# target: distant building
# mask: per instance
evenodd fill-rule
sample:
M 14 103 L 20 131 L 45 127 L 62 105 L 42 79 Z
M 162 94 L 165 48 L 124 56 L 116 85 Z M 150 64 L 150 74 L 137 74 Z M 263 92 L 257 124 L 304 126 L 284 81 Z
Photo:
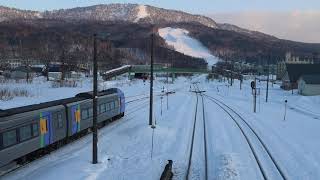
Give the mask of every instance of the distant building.
M 298 83 L 298 90 L 299 94 L 307 96 L 320 95 L 320 74 L 316 74 L 318 75 L 303 75 L 299 78 Z
M 320 64 L 286 64 L 285 67 L 285 73 L 282 77 L 282 83 L 281 88 L 285 89 L 286 90 L 297 89 L 298 87 L 298 81 L 301 76 L 306 75 L 315 75 L 320 74 Z
M 285 57 L 284 61 L 282 61 L 278 62 L 276 68 L 275 66 L 276 72 L 277 80 L 281 80 L 287 76 L 287 69 L 286 65 L 289 64 L 320 64 L 320 56 L 316 53 L 311 54 L 309 53 L 302 53 L 296 54 L 298 53 L 287 52 L 285 56 Z
M 286 64 L 314 64 L 317 57 L 313 56 L 315 55 L 309 54 L 295 54 L 291 52 L 287 52 L 286 54 L 285 61 Z
M 3 59 L 1 60 L 1 64 L 6 64 L 10 67 L 8 68 L 14 69 L 22 66 L 29 65 L 36 65 L 41 63 L 40 60 L 36 60 L 24 59 L 16 58 L 13 58 L 9 59 Z

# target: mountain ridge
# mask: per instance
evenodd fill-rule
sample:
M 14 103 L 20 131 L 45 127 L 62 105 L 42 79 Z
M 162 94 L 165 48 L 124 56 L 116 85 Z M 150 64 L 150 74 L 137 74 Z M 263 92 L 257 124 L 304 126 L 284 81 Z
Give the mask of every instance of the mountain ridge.
M 83 20 L 106 21 L 125 21 L 135 23 L 149 23 L 153 24 L 174 23 L 188 23 L 193 22 L 202 24 L 211 28 L 233 31 L 258 38 L 276 38 L 276 37 L 260 32 L 248 30 L 237 26 L 232 24 L 223 23 L 219 23 L 215 22 L 212 18 L 202 15 L 194 14 L 187 13 L 179 10 L 174 10 L 156 7 L 148 5 L 134 4 L 128 3 L 124 4 L 120 3 L 113 3 L 111 4 L 100 4 L 89 6 L 83 7 L 79 7 L 64 9 L 60 9 L 48 11 L 40 11 L 24 10 L 2 6 L 0 6 L 0 22 L 5 21 L 17 19 L 51 19 L 70 20 L 68 21 L 77 20 Z M 139 17 L 139 11 L 141 7 L 145 8 L 146 13 L 143 17 Z

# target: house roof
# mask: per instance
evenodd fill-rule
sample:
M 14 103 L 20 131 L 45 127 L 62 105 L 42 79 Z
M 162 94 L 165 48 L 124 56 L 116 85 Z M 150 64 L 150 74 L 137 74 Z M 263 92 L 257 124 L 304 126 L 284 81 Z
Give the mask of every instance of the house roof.
M 320 84 L 320 74 L 316 74 L 318 75 L 302 75 L 301 78 L 302 79 L 307 83 L 305 84 Z
M 302 75 L 315 75 L 320 74 L 320 64 L 286 64 L 286 69 L 288 73 L 289 78 L 291 83 L 295 83 Z

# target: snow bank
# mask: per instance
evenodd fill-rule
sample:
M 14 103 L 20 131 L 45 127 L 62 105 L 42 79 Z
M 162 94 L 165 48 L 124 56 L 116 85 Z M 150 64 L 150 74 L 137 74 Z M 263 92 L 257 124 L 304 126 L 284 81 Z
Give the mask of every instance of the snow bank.
M 174 47 L 176 51 L 191 56 L 199 58 L 202 58 L 206 60 L 209 66 L 211 66 L 217 63 L 218 62 L 218 58 L 212 55 L 210 51 L 197 40 L 188 36 L 189 32 L 188 31 L 183 29 L 177 28 L 165 27 L 167 28 L 163 28 L 159 29 L 159 35 L 163 38 L 164 38 L 167 44 Z
M 149 15 L 147 11 L 147 7 L 144 5 L 140 5 L 136 8 L 138 8 L 137 19 L 136 17 L 135 22 L 137 22 L 141 19 L 148 17 Z

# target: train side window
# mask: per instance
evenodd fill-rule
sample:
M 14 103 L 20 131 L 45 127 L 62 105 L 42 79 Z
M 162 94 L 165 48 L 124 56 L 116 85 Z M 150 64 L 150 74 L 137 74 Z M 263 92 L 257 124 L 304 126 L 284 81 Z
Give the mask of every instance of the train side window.
M 100 114 L 106 112 L 106 104 L 100 104 L 99 106 L 99 110 Z
M 111 109 L 111 104 L 109 103 L 106 104 L 107 108 L 107 111 L 110 111 Z
M 33 123 L 35 124 L 32 124 L 32 128 L 33 136 L 34 137 L 38 136 L 39 134 L 38 124 L 37 123 Z
M 0 133 L 0 151 L 3 147 L 3 142 L 2 133 Z
M 89 108 L 89 117 L 93 117 L 93 109 L 91 108 Z
M 57 117 L 58 121 L 58 128 L 63 128 L 63 120 L 61 112 L 60 114 L 59 112 Z
M 17 143 L 17 133 L 16 129 L 12 130 L 9 131 L 5 132 L 4 132 L 2 136 L 3 136 L 3 147 L 7 147 L 13 145 Z
M 20 142 L 23 141 L 30 139 L 32 136 L 32 130 L 30 125 L 28 125 L 26 126 L 20 127 L 19 130 Z
M 111 102 L 111 109 L 115 109 L 115 102 L 113 102 L 115 101 Z
M 88 109 L 82 109 L 81 112 L 81 116 L 82 120 L 88 119 L 88 115 L 89 117 L 88 113 Z

